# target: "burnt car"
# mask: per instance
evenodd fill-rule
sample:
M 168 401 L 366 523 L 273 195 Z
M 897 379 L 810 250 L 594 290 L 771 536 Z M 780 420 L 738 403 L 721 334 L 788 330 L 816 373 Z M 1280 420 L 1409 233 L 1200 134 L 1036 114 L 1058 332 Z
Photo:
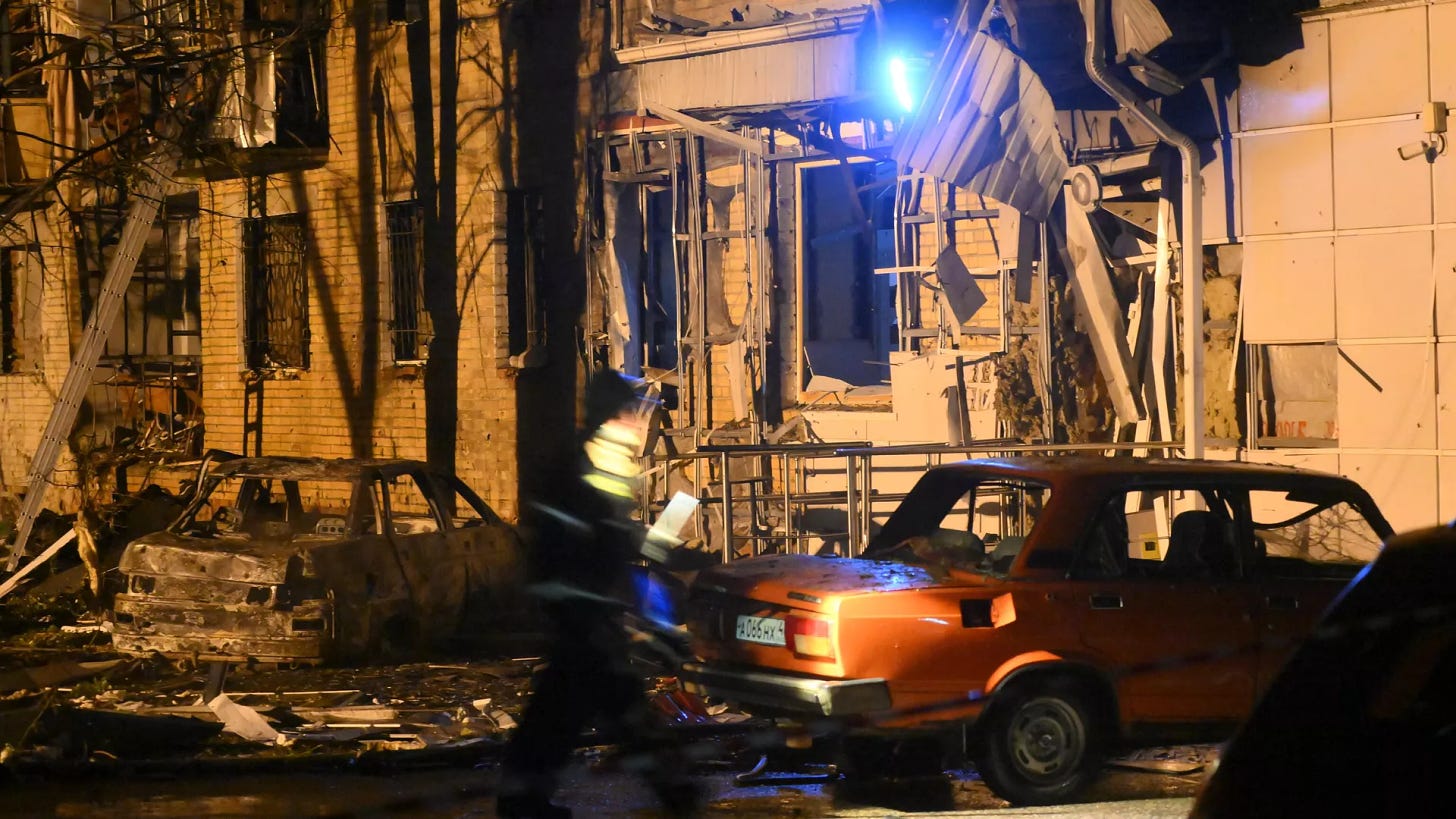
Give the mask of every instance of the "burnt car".
M 1366 492 L 1346 478 L 1285 467 L 1209 461 L 1067 456 L 978 460 L 935 468 L 922 477 L 857 559 L 785 554 L 743 560 L 699 573 L 691 589 L 685 615 L 701 660 L 683 668 L 684 684 L 695 693 L 730 700 L 763 715 L 840 718 L 859 733 L 941 732 L 963 736 L 983 779 L 1001 796 L 1019 804 L 1054 803 L 1071 799 L 1097 774 L 1101 757 L 1117 742 L 1228 735 L 1284 662 L 1293 638 L 1308 632 L 1323 609 L 1379 548 L 1391 529 Z
M 476 632 L 519 608 L 515 598 L 518 550 L 515 532 L 458 478 L 407 460 L 331 460 L 263 456 L 231 460 L 211 467 L 187 508 L 169 528 L 131 541 L 122 553 L 118 569 L 123 590 L 115 596 L 113 643 L 119 651 L 203 660 L 313 663 L 412 652 L 441 644 L 458 634 Z
M 1198 819 L 1235 817 L 1336 816 L 1416 816 L 1451 815 L 1453 800 L 1446 777 L 1456 760 L 1456 599 L 1456 529 L 1449 525 L 1403 534 L 1390 540 L 1380 556 L 1341 594 L 1310 637 L 1291 658 L 1222 755 L 1191 812 Z

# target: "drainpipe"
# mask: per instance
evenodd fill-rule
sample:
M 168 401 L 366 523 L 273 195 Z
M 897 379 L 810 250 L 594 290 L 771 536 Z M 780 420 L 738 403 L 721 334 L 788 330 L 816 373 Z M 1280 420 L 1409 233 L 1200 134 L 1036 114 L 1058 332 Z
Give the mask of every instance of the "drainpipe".
M 1184 456 L 1190 458 L 1202 458 L 1204 441 L 1203 352 L 1203 285 L 1201 219 L 1201 179 L 1198 147 L 1190 137 L 1174 129 L 1127 85 L 1109 72 L 1103 55 L 1107 34 L 1108 0 L 1083 0 L 1082 7 L 1087 33 L 1085 68 L 1090 79 L 1166 143 L 1178 151 L 1182 166 L 1182 221 L 1181 230 L 1183 302 L 1183 357 L 1182 380 L 1184 391 Z

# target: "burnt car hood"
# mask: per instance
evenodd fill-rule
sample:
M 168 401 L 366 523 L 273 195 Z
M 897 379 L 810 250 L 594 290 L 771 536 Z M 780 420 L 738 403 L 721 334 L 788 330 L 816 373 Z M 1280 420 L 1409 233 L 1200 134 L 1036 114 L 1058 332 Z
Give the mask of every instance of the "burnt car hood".
M 807 609 L 826 609 L 829 599 L 865 594 L 891 592 L 940 586 L 947 582 L 946 573 L 900 562 L 868 559 L 826 558 L 804 555 L 779 555 L 747 559 L 704 570 L 696 578 L 694 586 L 702 590 Z
M 289 559 L 304 552 L 299 545 L 288 540 L 264 539 L 194 538 L 163 531 L 142 537 L 128 545 L 121 557 L 118 567 L 122 572 L 187 577 L 197 577 L 258 584 L 281 584 L 285 581 Z

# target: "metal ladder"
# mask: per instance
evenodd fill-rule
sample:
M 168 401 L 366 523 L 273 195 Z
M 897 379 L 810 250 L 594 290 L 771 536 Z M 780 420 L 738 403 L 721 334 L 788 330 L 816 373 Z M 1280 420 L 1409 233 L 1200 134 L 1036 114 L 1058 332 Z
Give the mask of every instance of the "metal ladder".
M 141 163 L 138 184 L 133 192 L 125 223 L 79 345 L 58 395 L 28 473 L 26 494 L 16 526 L 16 532 L 5 570 L 13 573 L 26 552 L 26 544 L 52 478 L 57 458 L 73 427 L 85 394 L 91 385 L 98 360 L 103 351 L 151 228 L 162 202 L 175 186 L 174 176 L 180 164 L 181 149 L 174 141 L 160 142 Z

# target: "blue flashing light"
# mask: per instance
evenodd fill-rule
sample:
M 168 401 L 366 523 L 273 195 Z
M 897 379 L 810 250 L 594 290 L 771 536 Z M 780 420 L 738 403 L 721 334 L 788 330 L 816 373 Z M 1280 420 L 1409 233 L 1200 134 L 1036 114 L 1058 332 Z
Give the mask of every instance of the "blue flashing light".
M 912 95 L 910 79 L 910 71 L 907 63 L 902 57 L 896 56 L 889 59 L 888 66 L 891 90 L 896 101 L 906 114 L 914 110 L 916 100 Z

